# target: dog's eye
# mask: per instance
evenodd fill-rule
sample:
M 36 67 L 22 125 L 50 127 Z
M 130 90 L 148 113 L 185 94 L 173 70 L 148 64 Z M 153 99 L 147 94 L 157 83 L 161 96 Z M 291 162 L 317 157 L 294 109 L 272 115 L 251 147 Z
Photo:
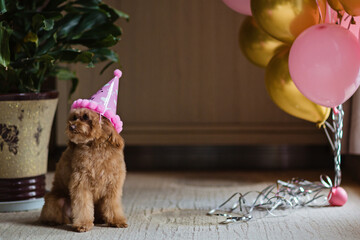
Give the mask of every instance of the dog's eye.
M 90 119 L 89 118 L 87 114 L 84 114 L 82 117 L 82 119 L 86 121 Z
M 77 120 L 77 116 L 75 115 L 73 115 L 72 119 L 73 121 Z

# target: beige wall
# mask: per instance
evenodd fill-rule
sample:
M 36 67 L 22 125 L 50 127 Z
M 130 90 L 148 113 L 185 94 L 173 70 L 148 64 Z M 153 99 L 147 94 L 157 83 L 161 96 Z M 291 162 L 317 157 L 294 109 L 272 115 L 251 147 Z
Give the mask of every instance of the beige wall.
M 115 48 L 120 57 L 123 72 L 120 87 L 118 110 L 124 123 L 123 136 L 128 144 L 269 144 L 282 143 L 305 144 L 321 144 L 326 142 L 323 132 L 317 129 L 315 125 L 292 117 L 284 113 L 275 106 L 267 95 L 264 83 L 264 70 L 253 65 L 245 59 L 238 46 L 238 30 L 244 16 L 231 11 L 219 0 L 127 0 L 117 1 L 113 0 L 105 2 L 130 14 L 131 18 L 129 24 L 122 20 L 120 23 L 124 31 L 123 38 Z M 74 98 L 88 98 L 104 84 L 112 78 L 112 68 L 100 77 L 98 74 L 101 68 L 87 69 L 81 66 L 78 73 L 81 82 Z M 58 144 L 65 144 L 63 132 L 66 114 L 66 99 L 62 98 L 63 105 L 58 116 Z M 58 83 L 63 96 L 69 86 L 64 83 Z

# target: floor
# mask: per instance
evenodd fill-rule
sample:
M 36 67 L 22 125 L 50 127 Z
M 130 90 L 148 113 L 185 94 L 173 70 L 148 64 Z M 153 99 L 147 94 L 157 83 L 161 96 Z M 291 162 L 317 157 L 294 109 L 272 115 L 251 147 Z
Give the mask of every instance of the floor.
M 125 229 L 120 229 L 98 226 L 89 232 L 83 233 L 73 232 L 70 226 L 62 226 L 54 227 L 41 225 L 38 221 L 40 210 L 26 212 L 10 213 L 0 213 L 0 239 L 91 239 L 140 239 L 173 239 L 278 239 L 359 239 L 360 233 L 360 185 L 345 179 L 343 186 L 348 191 L 349 201 L 344 207 L 307 207 L 286 211 L 281 216 L 275 217 L 270 216 L 253 219 L 245 223 L 219 224 L 225 217 L 206 216 L 207 212 L 224 201 L 235 192 L 244 192 L 256 190 L 261 190 L 278 179 L 287 180 L 293 177 L 301 177 L 313 181 L 318 179 L 321 173 L 316 171 L 298 172 L 272 172 L 155 172 L 149 173 L 143 172 L 129 172 L 124 191 L 124 204 L 128 219 L 129 227 Z M 49 186 L 53 176 L 51 172 L 46 179 Z

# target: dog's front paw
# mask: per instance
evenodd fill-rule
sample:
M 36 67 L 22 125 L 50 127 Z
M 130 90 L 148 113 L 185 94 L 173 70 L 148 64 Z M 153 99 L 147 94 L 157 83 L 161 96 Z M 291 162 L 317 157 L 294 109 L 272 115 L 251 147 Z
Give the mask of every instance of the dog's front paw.
M 86 222 L 88 223 L 84 223 L 74 224 L 73 227 L 76 231 L 81 232 L 86 232 L 92 229 L 94 225 L 92 222 Z
M 127 228 L 128 226 L 127 222 L 125 218 L 118 218 L 120 219 L 116 219 L 110 222 L 109 223 L 110 226 L 112 227 L 123 228 Z

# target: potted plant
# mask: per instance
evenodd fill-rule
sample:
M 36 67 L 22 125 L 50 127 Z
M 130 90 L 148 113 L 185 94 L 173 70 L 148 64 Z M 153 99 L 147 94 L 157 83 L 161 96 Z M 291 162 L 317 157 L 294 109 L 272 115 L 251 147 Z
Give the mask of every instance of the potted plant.
M 8 211 L 40 208 L 43 203 L 43 196 L 45 192 L 45 175 L 47 168 L 48 146 L 51 127 L 57 103 L 58 92 L 45 90 L 47 84 L 55 78 L 72 81 L 71 93 L 75 91 L 78 81 L 75 73 L 65 66 L 66 63 L 85 63 L 89 68 L 100 62 L 108 61 L 102 72 L 113 63 L 118 63 L 118 55 L 109 48 L 117 43 L 121 34 L 121 29 L 115 23 L 116 19 L 123 18 L 128 19 L 127 15 L 98 0 L 36 0 L 32 1 L 16 0 L 0 0 L 0 145 L 0 211 Z

